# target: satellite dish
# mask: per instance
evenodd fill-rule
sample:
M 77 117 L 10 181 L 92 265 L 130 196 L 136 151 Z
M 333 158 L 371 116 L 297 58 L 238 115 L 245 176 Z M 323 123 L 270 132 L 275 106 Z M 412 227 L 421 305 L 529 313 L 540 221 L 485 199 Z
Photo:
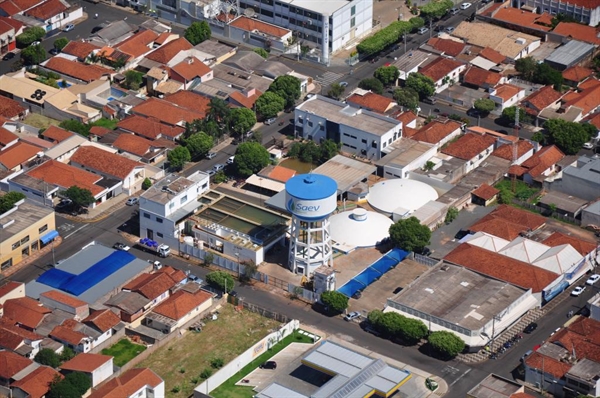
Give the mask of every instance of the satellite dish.
M 255 14 L 255 10 L 251 8 L 246 8 L 244 11 L 244 15 L 249 18 L 255 17 L 254 16 Z

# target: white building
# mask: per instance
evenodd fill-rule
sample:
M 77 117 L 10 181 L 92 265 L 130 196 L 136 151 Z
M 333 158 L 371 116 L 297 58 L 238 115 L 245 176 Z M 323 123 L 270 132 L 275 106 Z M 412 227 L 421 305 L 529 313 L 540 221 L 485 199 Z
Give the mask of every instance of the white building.
M 496 110 L 501 111 L 516 104 L 525 97 L 526 93 L 524 89 L 518 86 L 510 84 L 501 84 L 489 90 L 490 94 L 489 98 L 496 103 Z
M 342 144 L 342 150 L 370 160 L 377 160 L 381 158 L 383 149 L 402 137 L 402 122 L 379 114 L 362 109 L 358 109 L 338 101 L 316 95 L 295 108 L 295 134 L 305 139 L 313 140 L 318 143 L 329 138 Z
M 95 387 L 112 376 L 113 374 L 113 357 L 107 355 L 87 353 L 80 353 L 72 359 L 62 364 L 60 367 L 65 373 L 76 372 L 82 372 L 90 377 L 92 387 Z
M 519 4 L 521 4 L 533 8 L 536 12 L 540 14 L 544 12 L 554 15 L 562 14 L 573 18 L 577 21 L 580 21 L 589 25 L 590 26 L 597 26 L 600 22 L 600 2 L 596 1 L 572 0 L 565 2 L 558 0 L 525 0 Z
M 135 368 L 127 371 L 118 377 L 105 383 L 91 394 L 87 398 L 103 398 L 109 396 L 118 396 L 121 398 L 152 398 L 165 397 L 165 388 L 164 381 L 158 375 L 148 368 Z
M 199 171 L 187 177 L 182 177 L 175 175 L 169 175 L 156 183 L 141 195 L 139 203 L 140 231 L 140 236 L 149 238 L 173 246 L 177 245 L 180 233 L 184 228 L 184 223 L 186 218 L 197 211 L 201 204 L 196 198 L 209 189 L 209 175 Z
M 386 178 L 408 178 L 409 172 L 423 167 L 430 159 L 436 155 L 438 147 L 434 145 L 420 142 L 406 138 L 404 138 L 390 145 L 384 150 L 387 154 L 375 163 L 382 172 L 378 175 L 382 175 Z

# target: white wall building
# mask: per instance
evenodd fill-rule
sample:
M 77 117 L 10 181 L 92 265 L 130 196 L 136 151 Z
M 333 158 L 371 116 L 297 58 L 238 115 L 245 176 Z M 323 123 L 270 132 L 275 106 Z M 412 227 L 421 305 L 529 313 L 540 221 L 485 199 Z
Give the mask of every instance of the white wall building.
M 590 2 L 583 0 L 572 0 L 565 2 L 558 0 L 525 0 L 522 4 L 536 9 L 539 14 L 546 12 L 555 15 L 562 14 L 573 18 L 589 25 L 590 26 L 597 26 L 600 22 L 600 3 L 596 2 Z
M 362 109 L 358 109 L 338 101 L 316 95 L 296 107 L 294 122 L 296 135 L 319 143 L 324 140 L 329 139 L 342 144 L 342 150 L 370 160 L 377 160 L 381 158 L 383 149 L 402 137 L 402 122 L 373 112 Z

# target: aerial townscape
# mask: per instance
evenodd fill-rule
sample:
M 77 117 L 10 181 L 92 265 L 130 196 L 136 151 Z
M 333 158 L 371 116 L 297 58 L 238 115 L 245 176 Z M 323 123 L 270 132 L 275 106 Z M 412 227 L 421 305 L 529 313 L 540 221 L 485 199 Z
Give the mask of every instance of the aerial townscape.
M 353 0 L 0 0 L 0 398 L 569 398 L 600 397 L 600 0 Z

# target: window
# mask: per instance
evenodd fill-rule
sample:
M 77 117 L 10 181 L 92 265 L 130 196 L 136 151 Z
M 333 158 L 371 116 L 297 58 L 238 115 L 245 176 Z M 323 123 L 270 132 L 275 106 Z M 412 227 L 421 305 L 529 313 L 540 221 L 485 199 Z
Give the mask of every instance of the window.
M 157 236 L 161 238 L 163 238 L 164 237 L 162 233 L 158 232 L 157 231 Z
M 144 218 L 150 219 L 151 218 L 149 213 L 145 213 L 145 211 L 143 214 Z
M 180 200 L 180 204 L 182 204 L 186 202 L 187 200 L 187 195 L 183 196 Z
M 367 144 L 367 140 L 366 139 L 362 139 L 361 142 L 365 144 Z
M 23 244 L 27 243 L 27 241 L 28 243 L 30 239 L 29 235 L 21 239 L 20 243 Z
M 350 22 L 350 26 L 351 28 L 355 27 L 355 17 L 352 17 Z
M 20 241 L 18 241 L 12 244 L 12 250 L 14 250 L 20 246 L 21 245 Z
M 377 148 L 377 142 L 374 140 L 372 143 L 372 148 Z
M 352 6 L 351 9 L 351 15 L 354 16 L 356 12 L 356 6 Z
M 7 269 L 12 266 L 12 258 L 9 259 L 0 265 L 0 270 L 4 270 Z
M 39 228 L 38 232 L 41 234 L 42 233 L 46 231 L 47 229 L 48 231 L 48 226 L 47 224 Z
M 324 125 L 320 125 L 320 127 L 319 125 L 320 131 L 324 131 L 325 130 Z
M 159 217 L 156 217 L 156 221 L 159 223 L 163 223 L 163 219 Z
M 313 122 L 311 121 L 309 121 L 308 124 L 309 127 L 313 127 Z
M 169 205 L 169 209 L 172 209 L 174 206 L 174 202 L 171 202 Z

